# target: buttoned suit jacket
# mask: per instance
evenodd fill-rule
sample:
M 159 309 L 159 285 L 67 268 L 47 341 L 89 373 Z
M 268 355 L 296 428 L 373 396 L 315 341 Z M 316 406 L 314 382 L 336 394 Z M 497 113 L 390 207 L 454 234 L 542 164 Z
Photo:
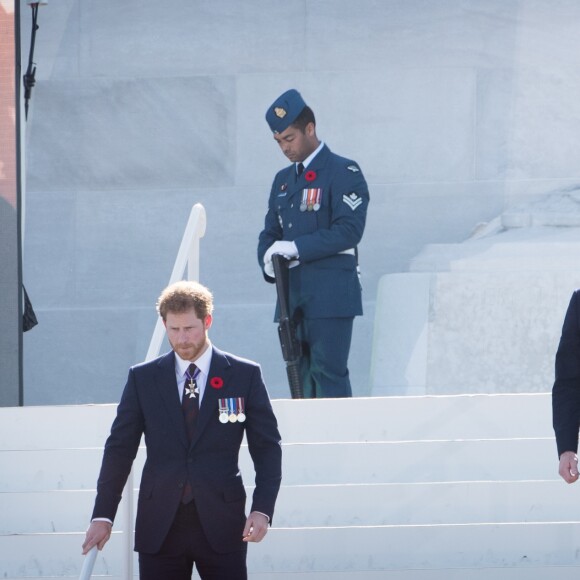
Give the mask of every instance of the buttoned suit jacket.
M 368 187 L 358 163 L 335 154 L 325 145 L 314 158 L 301 176 L 297 176 L 294 163 L 277 173 L 273 182 L 263 229 L 259 236 L 258 249 L 258 260 L 263 270 L 264 265 L 263 258 L 266 251 L 275 241 L 282 240 L 295 241 L 299 254 L 299 266 L 290 269 L 290 307 L 294 310 L 300 308 L 305 318 L 326 318 L 351 317 L 362 314 L 362 292 L 358 272 L 357 256 L 340 252 L 356 249 L 363 235 L 369 199 Z M 300 211 L 305 191 L 309 189 L 320 189 L 320 209 Z M 270 283 L 275 280 L 264 274 L 265 279 Z
M 213 549 L 222 554 L 242 548 L 242 534 L 246 519 L 245 512 L 246 493 L 238 464 L 238 455 L 245 432 L 256 475 L 251 511 L 259 511 L 272 518 L 281 479 L 281 446 L 277 424 L 259 367 L 256 363 L 220 351 L 213 347 L 210 369 L 193 440 L 189 444 L 177 386 L 175 367 L 175 354 L 171 352 L 152 361 L 132 367 L 106 444 L 98 482 L 93 518 L 102 517 L 114 520 L 123 489 L 143 435 L 147 453 L 140 484 L 135 529 L 135 551 L 156 554 L 167 535 L 181 501 L 183 487 L 188 477 L 193 489 L 194 499 L 203 529 Z M 219 398 L 242 398 L 245 406 L 246 422 L 219 422 Z
M 555 360 L 555 380 L 552 392 L 553 425 L 555 432 L 558 452 L 558 456 L 565 451 L 577 451 L 580 421 L 580 290 L 576 290 L 573 294 L 566 312 Z

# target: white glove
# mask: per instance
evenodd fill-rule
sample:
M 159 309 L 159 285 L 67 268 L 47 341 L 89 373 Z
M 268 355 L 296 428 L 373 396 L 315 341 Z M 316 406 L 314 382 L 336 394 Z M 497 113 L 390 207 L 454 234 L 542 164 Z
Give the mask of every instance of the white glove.
M 264 264 L 264 270 L 265 274 L 271 278 L 275 278 L 275 274 L 274 269 L 272 262 L 273 261 L 269 261 Z
M 273 254 L 280 254 L 284 255 L 288 259 L 298 257 L 298 251 L 296 245 L 293 241 L 275 241 L 266 252 L 264 256 L 264 263 L 272 262 L 271 261 Z
M 264 264 L 264 271 L 266 275 L 272 278 L 275 278 L 275 273 L 272 260 Z M 297 260 L 291 260 L 288 264 L 289 269 L 297 266 L 301 263 Z

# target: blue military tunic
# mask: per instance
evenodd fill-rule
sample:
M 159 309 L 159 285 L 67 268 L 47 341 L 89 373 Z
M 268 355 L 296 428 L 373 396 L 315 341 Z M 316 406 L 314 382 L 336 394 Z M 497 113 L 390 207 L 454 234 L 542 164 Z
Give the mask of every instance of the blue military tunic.
M 275 177 L 270 195 L 264 228 L 259 237 L 258 258 L 262 268 L 265 251 L 277 240 L 295 241 L 299 254 L 299 266 L 290 269 L 290 307 L 294 310 L 301 308 L 304 318 L 338 318 L 351 317 L 362 314 L 361 287 L 357 269 L 357 246 L 363 235 L 369 198 L 368 187 L 358 163 L 332 153 L 325 144 L 301 176 L 297 176 L 294 164 L 280 171 Z M 264 274 L 269 282 L 275 281 Z

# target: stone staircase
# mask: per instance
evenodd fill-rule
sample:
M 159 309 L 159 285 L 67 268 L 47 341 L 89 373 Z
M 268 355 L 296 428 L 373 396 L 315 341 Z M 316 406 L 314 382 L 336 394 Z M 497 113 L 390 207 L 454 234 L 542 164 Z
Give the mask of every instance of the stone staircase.
M 349 579 L 424 580 L 495 579 L 558 580 L 576 578 L 580 572 L 580 487 L 568 486 L 557 477 L 557 458 L 551 423 L 551 403 L 549 394 L 505 394 L 359 398 L 341 400 L 273 401 L 283 439 L 283 481 L 272 528 L 262 544 L 250 545 L 248 561 L 251 580 L 335 580 Z M 5 408 L 0 411 L 0 578 L 76 578 L 83 563 L 80 547 L 91 510 L 103 445 L 115 412 L 115 405 L 94 406 Z M 122 519 L 118 517 L 111 542 L 97 557 L 93 578 L 122 579 L 126 537 Z M 252 466 L 246 448 L 240 458 L 247 486 L 252 487 Z M 136 465 L 136 480 L 145 455 L 140 451 Z

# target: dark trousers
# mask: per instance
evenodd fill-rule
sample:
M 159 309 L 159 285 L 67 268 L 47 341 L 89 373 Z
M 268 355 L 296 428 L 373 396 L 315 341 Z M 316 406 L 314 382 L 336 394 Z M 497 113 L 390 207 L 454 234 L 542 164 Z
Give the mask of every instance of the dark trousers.
M 353 318 L 303 319 L 298 323 L 298 336 L 303 345 L 303 356 L 301 362 L 301 371 L 305 398 L 324 398 L 351 397 L 352 393 L 349 375 L 347 366 L 353 327 Z
M 215 552 L 210 546 L 202 529 L 194 502 L 180 506 L 175 519 L 160 551 L 155 554 L 139 553 L 139 562 L 140 580 L 191 580 L 194 563 L 202 580 L 247 580 L 246 556 L 247 552 L 247 545 L 241 542 L 241 546 L 239 551 L 224 554 Z

